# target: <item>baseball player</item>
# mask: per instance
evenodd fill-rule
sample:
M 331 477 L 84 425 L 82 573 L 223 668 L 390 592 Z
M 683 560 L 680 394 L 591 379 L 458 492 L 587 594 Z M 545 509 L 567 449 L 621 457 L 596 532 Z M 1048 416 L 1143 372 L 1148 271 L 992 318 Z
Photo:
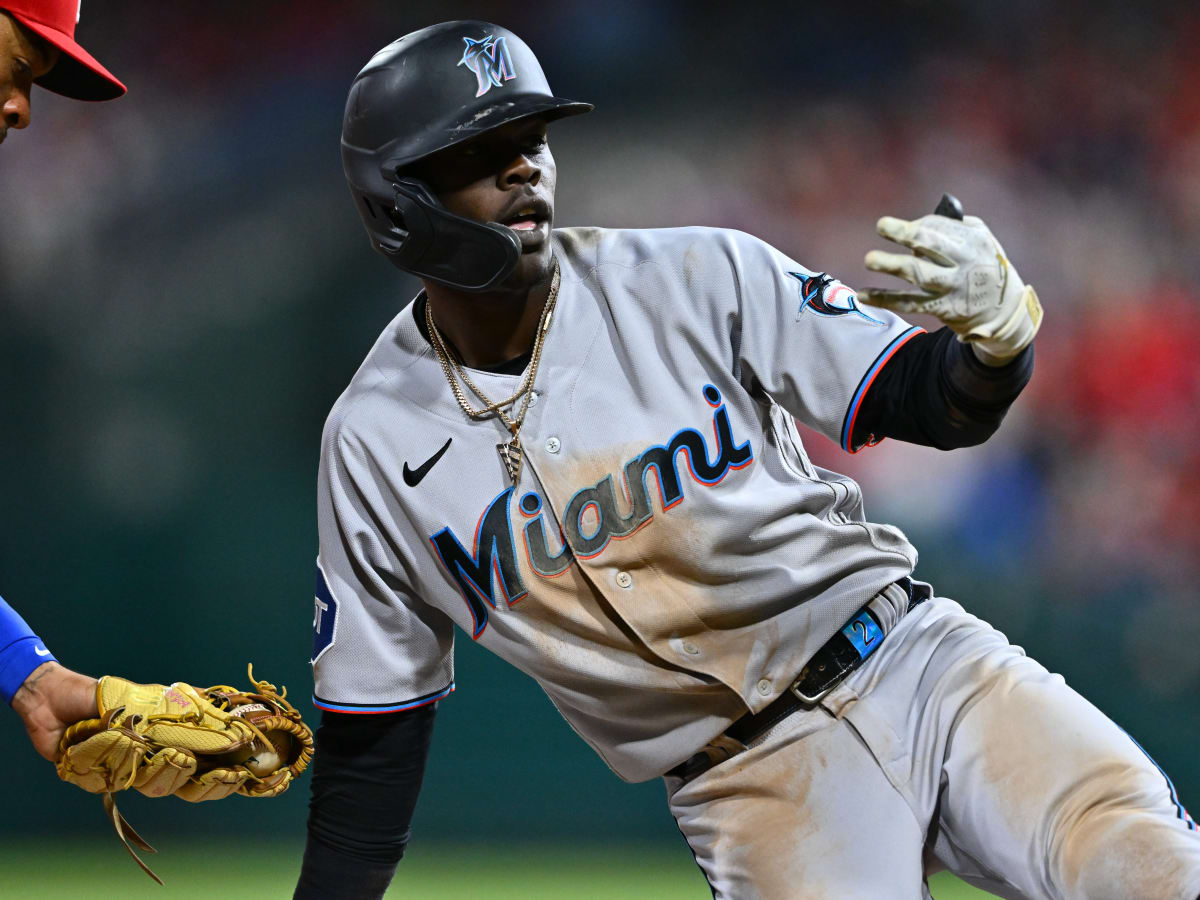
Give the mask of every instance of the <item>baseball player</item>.
M 744 233 L 705 227 L 651 230 L 553 229 L 556 166 L 546 139 L 546 123 L 592 108 L 553 95 L 533 53 L 514 33 L 484 22 L 459 20 L 416 31 L 381 49 L 352 82 L 341 136 L 346 179 L 374 248 L 425 285 L 384 331 L 329 416 L 321 448 L 313 661 L 321 724 L 299 898 L 381 897 L 405 848 L 438 702 L 453 692 L 453 626 L 535 678 L 574 730 L 626 781 L 664 777 L 670 809 L 717 898 L 928 898 L 925 875 L 944 867 L 1006 898 L 1196 898 L 1200 893 L 1200 837 L 1166 776 L 1122 730 L 989 626 L 912 576 L 918 553 L 897 528 L 867 520 L 857 483 L 811 463 L 794 423 L 797 418 L 853 452 L 889 437 L 951 450 L 986 440 L 1030 377 L 1041 306 L 983 222 L 947 204 L 915 221 L 881 218 L 879 234 L 912 252 L 871 251 L 867 268 L 907 279 L 912 289 L 859 292 Z M 922 310 L 947 326 L 929 334 L 894 313 Z
M 4 141 L 9 130 L 26 128 L 31 122 L 31 93 L 34 83 L 65 96 L 85 100 L 108 100 L 124 95 L 126 88 L 73 39 L 79 6 L 75 0 L 0 0 L 0 142 Z M 19 713 L 39 755 L 54 761 L 60 739 L 67 725 L 97 714 L 96 679 L 62 667 L 16 611 L 0 598 L 0 695 Z

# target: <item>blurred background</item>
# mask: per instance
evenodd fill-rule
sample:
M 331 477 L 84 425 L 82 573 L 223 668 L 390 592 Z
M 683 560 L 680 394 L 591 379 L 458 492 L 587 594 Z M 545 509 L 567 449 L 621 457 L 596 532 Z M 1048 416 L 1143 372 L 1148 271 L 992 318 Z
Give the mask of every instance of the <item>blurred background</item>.
M 1200 741 L 1200 414 L 1196 337 L 1200 332 L 1200 11 L 1194 3 L 1012 2 L 787 4 L 659 2 L 164 2 L 89 0 L 76 36 L 131 89 L 116 103 L 81 104 L 35 89 L 32 126 L 0 147 L 0 588 L 67 666 L 146 681 L 242 682 L 248 660 L 316 717 L 308 699 L 318 444 L 324 417 L 379 332 L 417 289 L 370 249 L 343 183 L 337 142 L 348 83 L 374 51 L 405 32 L 448 18 L 490 18 L 520 33 L 537 52 L 557 94 L 596 102 L 596 113 L 551 127 L 559 171 L 558 224 L 644 227 L 698 224 L 742 228 L 852 285 L 868 283 L 862 264 L 878 215 L 921 216 L 949 189 L 988 222 L 1046 308 L 1033 383 L 988 445 L 950 454 L 889 442 L 851 458 L 817 434 L 807 436 L 814 460 L 864 483 L 868 516 L 903 526 L 922 553 L 917 574 L 999 627 L 1136 736 L 1174 778 L 1184 803 L 1200 804 L 1194 749 Z M 496 851 L 564 839 L 621 867 L 625 847 L 665 848 L 695 897 L 706 895 L 655 783 L 623 787 L 559 719 L 537 687 L 464 640 L 458 641 L 458 692 L 442 706 L 413 845 Z M 124 798 L 125 815 L 169 857 L 206 836 L 270 843 L 284 879 L 299 866 L 307 783 L 276 801 L 201 805 Z M 97 838 L 121 855 L 96 799 L 59 783 L 7 712 L 0 750 L 7 767 L 4 838 Z M 19 872 L 19 842 L 0 850 L 0 883 Z

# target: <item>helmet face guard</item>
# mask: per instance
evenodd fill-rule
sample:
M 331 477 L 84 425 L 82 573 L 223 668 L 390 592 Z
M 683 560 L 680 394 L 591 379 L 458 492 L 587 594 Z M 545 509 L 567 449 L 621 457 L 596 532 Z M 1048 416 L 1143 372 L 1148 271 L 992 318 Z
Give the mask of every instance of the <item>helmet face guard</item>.
M 494 223 L 479 223 L 448 212 L 424 183 L 401 175 L 402 169 L 432 154 L 518 120 L 537 117 L 547 121 L 592 110 L 592 105 L 554 97 L 535 56 L 520 38 L 505 29 L 480 21 L 445 22 L 410 34 L 381 49 L 355 78 L 347 101 L 341 141 L 344 170 L 353 198 L 373 246 L 401 270 L 465 291 L 486 291 L 494 288 L 514 270 L 520 257 L 520 242 L 510 229 Z

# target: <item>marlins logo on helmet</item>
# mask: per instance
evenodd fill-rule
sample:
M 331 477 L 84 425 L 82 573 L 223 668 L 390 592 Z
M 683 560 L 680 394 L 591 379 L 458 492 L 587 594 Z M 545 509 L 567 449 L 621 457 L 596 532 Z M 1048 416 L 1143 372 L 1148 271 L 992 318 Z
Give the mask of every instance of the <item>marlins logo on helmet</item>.
M 466 66 L 474 72 L 478 83 L 477 97 L 483 95 L 493 86 L 500 87 L 503 82 L 515 78 L 516 74 L 507 46 L 505 37 L 494 38 L 492 34 L 478 41 L 463 36 L 466 48 L 458 64 Z

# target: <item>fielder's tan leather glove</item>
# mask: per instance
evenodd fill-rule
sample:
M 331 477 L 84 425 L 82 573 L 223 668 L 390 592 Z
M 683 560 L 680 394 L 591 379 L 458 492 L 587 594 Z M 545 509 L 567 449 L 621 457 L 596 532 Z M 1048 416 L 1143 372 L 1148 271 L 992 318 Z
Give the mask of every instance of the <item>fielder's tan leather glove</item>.
M 295 709 L 271 683 L 253 679 L 252 669 L 248 672 L 254 688 L 245 692 L 222 684 L 201 690 L 187 684 L 140 684 L 110 675 L 100 679 L 97 688 L 98 718 L 85 720 L 68 727 L 61 741 L 57 771 L 61 778 L 90 792 L 103 794 L 107 812 L 130 853 L 150 876 L 158 880 L 128 845 L 132 842 L 143 850 L 154 852 L 118 813 L 112 794 L 131 787 L 150 797 L 174 795 L 193 802 L 223 798 L 235 793 L 253 797 L 273 797 L 286 790 L 294 778 L 306 769 L 313 754 L 313 734 Z
M 866 255 L 865 265 L 870 270 L 900 277 L 922 290 L 918 291 L 868 289 L 858 292 L 860 301 L 902 314 L 923 313 L 933 315 L 957 333 L 959 340 L 971 343 L 977 356 L 988 365 L 1003 365 L 1032 342 L 1042 322 L 1042 309 L 1034 289 L 1023 283 L 997 240 L 979 217 L 967 216 L 960 220 L 933 213 L 912 221 L 885 216 L 876 223 L 879 235 L 914 251 L 910 254 L 873 250 Z

